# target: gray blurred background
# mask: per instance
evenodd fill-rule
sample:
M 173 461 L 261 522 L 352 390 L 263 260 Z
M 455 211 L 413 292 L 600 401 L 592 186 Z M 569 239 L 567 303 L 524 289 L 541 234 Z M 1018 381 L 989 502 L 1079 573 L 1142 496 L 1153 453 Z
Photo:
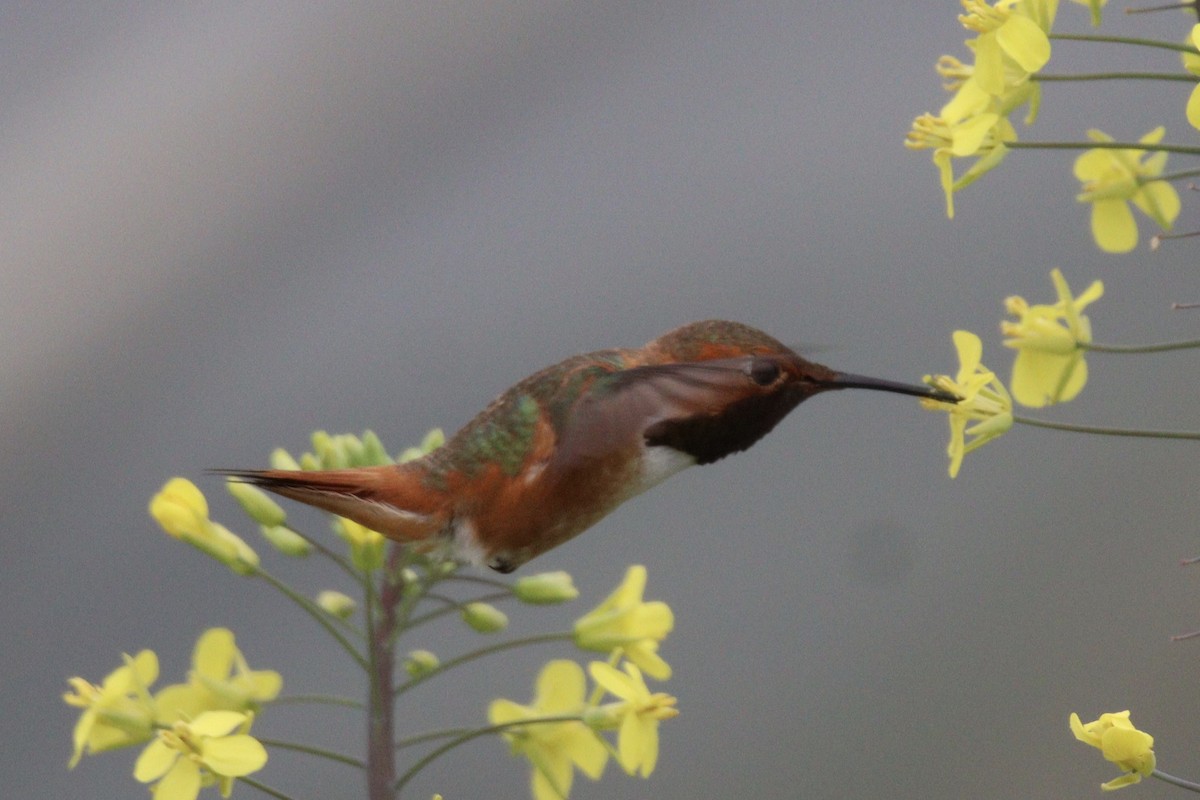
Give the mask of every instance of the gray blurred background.
M 1006 294 L 1052 301 L 1048 270 L 1059 265 L 1077 291 L 1101 277 L 1108 295 L 1090 309 L 1098 340 L 1136 342 L 1195 337 L 1200 314 L 1167 310 L 1171 300 L 1200 300 L 1194 245 L 1173 244 L 1117 258 L 1094 250 L 1067 154 L 1020 153 L 958 198 L 959 218 L 947 222 L 929 156 L 900 146 L 913 116 L 945 101 L 931 66 L 942 52 L 965 58 L 957 4 L 534 2 L 265 5 L 231 3 L 5 4 L 0 32 L 0 422 L 2 430 L 0 765 L 6 797 L 144 797 L 130 775 L 136 749 L 99 756 L 66 771 L 75 712 L 59 701 L 68 675 L 98 680 L 141 647 L 160 653 L 163 683 L 183 679 L 194 640 L 209 625 L 232 626 L 252 666 L 283 671 L 286 692 L 362 695 L 362 678 L 316 627 L 262 583 L 242 579 L 158 531 L 145 512 L 147 500 L 172 474 L 191 476 L 210 494 L 214 517 L 246 535 L 273 569 L 307 591 L 347 585 L 329 566 L 274 557 L 204 467 L 262 465 L 276 445 L 302 452 L 312 429 L 378 432 L 394 453 L 437 425 L 452 431 L 518 378 L 577 351 L 639 344 L 684 321 L 723 316 L 759 326 L 838 368 L 903 380 L 957 368 L 949 332 L 965 326 L 985 337 L 985 361 L 1007 376 L 1010 360 L 995 330 Z M 946 478 L 945 420 L 902 398 L 862 392 L 823 396 L 802 407 L 753 451 L 677 477 L 525 570 L 570 569 L 584 595 L 573 607 L 518 612 L 517 632 L 563 627 L 609 592 L 633 561 L 649 566 L 649 596 L 672 604 L 678 627 L 663 649 L 683 714 L 664 726 L 660 766 L 649 782 L 625 777 L 613 763 L 602 784 L 579 780 L 574 798 L 1092 797 L 1117 771 L 1070 737 L 1066 717 L 1132 708 L 1167 770 L 1200 779 L 1196 677 L 1200 643 L 1167 640 L 1200 625 L 1200 568 L 1180 569 L 1177 559 L 1199 553 L 1194 445 L 1088 438 L 1021 429 L 969 456 L 956 482 Z M 1078 401 L 1044 416 L 1101 424 L 1197 428 L 1194 355 L 1091 358 L 1091 384 Z M 1130 140 L 1162 121 L 1172 142 L 1194 140 L 1183 114 L 1187 84 L 1050 85 L 1033 139 L 1079 139 L 1091 124 Z M 402 731 L 478 723 L 496 695 L 528 702 L 539 665 L 570 650 L 546 647 L 498 656 L 406 695 L 397 717 Z M 528 765 L 488 738 L 443 758 L 413 783 L 412 798 L 528 797 Z M 279 708 L 261 718 L 255 732 L 361 753 L 362 721 L 349 710 Z M 259 778 L 299 798 L 364 796 L 353 769 L 278 753 Z M 1120 64 L 1173 70 L 1174 56 L 1058 43 L 1052 72 Z M 1112 9 L 1105 31 L 1182 39 L 1193 20 L 1177 11 L 1131 21 Z M 409 642 L 449 656 L 478 640 L 449 624 Z M 1088 31 L 1086 10 L 1064 2 L 1057 30 Z M 1197 197 L 1185 191 L 1181 229 L 1200 227 Z M 295 510 L 294 521 L 327 536 L 323 517 Z M 1168 786 L 1142 784 L 1139 797 L 1167 797 Z

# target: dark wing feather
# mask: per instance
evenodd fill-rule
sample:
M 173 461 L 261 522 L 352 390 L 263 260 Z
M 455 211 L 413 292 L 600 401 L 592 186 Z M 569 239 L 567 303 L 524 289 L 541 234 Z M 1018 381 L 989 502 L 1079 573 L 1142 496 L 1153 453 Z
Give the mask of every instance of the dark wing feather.
M 710 463 L 730 453 L 746 449 L 773 428 L 805 396 L 782 381 L 763 383 L 763 368 L 775 360 L 768 356 L 748 356 L 731 359 L 636 367 L 618 372 L 597 381 L 584 396 L 562 435 L 557 466 L 571 465 L 585 459 L 602 457 L 640 437 L 649 446 L 668 446 L 691 455 L 701 464 Z M 779 373 L 772 368 L 770 377 Z

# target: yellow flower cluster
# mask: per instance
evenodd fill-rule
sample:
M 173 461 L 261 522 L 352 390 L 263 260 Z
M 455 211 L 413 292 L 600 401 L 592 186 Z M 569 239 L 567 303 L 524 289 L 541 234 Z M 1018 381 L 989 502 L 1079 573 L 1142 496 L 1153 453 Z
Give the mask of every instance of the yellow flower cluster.
M 657 653 L 658 645 L 673 628 L 673 614 L 664 602 L 643 600 L 647 572 L 642 565 L 630 566 L 621 585 L 596 608 L 582 617 L 575 625 L 575 641 L 580 647 L 610 653 L 610 662 L 592 662 L 587 669 L 596 685 L 589 697 L 584 670 L 572 660 L 553 660 L 546 664 L 537 678 L 533 702 L 526 706 L 507 699 L 496 699 L 489 707 L 489 722 L 501 727 L 515 754 L 525 756 L 532 765 L 531 789 L 534 800 L 564 800 L 569 797 L 576 769 L 594 780 L 600 778 L 611 752 L 626 773 L 648 777 L 656 766 L 659 749 L 658 724 L 677 715 L 676 698 L 663 692 L 650 692 L 642 671 L 662 681 L 670 676 L 670 668 Z M 615 750 L 599 732 L 618 730 Z M 613 701 L 602 703 L 604 696 L 612 695 Z
M 1005 157 L 1018 137 L 1009 117 L 1016 109 L 1027 106 L 1025 125 L 1034 123 L 1040 106 L 1040 82 L 1032 78 L 1046 66 L 1051 54 L 1050 32 L 1057 13 L 1057 0 L 960 0 L 965 12 L 958 17 L 963 27 L 977 35 L 965 43 L 975 57 L 972 65 L 945 54 L 935 64 L 946 90 L 955 93 L 937 114 L 926 113 L 915 118 L 904 145 L 913 150 L 930 150 L 946 200 L 947 216 L 954 218 L 954 194 L 997 166 Z M 1163 178 L 1168 153 L 1152 148 L 1163 140 L 1164 128 L 1158 127 L 1144 135 L 1137 143 L 1146 147 L 1096 147 L 1081 154 L 1074 163 L 1074 174 L 1082 184 L 1076 200 L 1091 205 L 1091 231 L 1097 246 L 1106 252 L 1127 253 L 1135 247 L 1139 237 L 1131 205 L 1165 230 L 1170 230 L 1181 208 L 1177 191 Z M 1200 86 L 1191 94 L 1185 111 L 1192 126 L 1200 128 Z M 1089 8 L 1094 26 L 1099 24 L 1105 0 L 1073 0 Z M 1200 59 L 1193 50 L 1183 53 L 1183 68 L 1200 75 Z M 1089 139 L 1105 146 L 1115 140 L 1100 130 L 1089 130 Z M 1188 43 L 1200 50 L 1200 24 L 1193 26 Z M 965 171 L 955 175 L 955 159 L 975 159 Z
M 921 401 L 925 408 L 948 412 L 951 435 L 948 451 L 950 477 L 957 476 L 964 455 L 1007 432 L 1013 424 L 1013 400 L 1030 407 L 1039 407 L 1071 400 L 1079 394 L 1087 380 L 1086 347 L 1093 342 L 1090 321 L 1081 311 L 1103 295 L 1103 283 L 1095 281 L 1077 297 L 1073 295 L 1061 271 L 1055 269 L 1050 273 L 1059 299 L 1056 303 L 1031 305 L 1023 297 L 1013 296 L 1005 300 L 1006 311 L 1017 319 L 1002 321 L 1000 326 L 1007 346 L 1017 351 L 1009 389 L 982 362 L 982 345 L 978 336 L 968 331 L 957 331 L 952 334 L 961 365 L 954 379 L 947 375 L 925 376 L 926 383 L 961 398 L 956 404 L 927 398 Z
M 911 149 L 931 149 L 946 199 L 948 217 L 954 217 L 953 194 L 996 167 L 1009 152 L 1004 143 L 1016 140 L 1016 131 L 1007 117 L 1018 108 L 1028 105 L 1026 125 L 1035 120 L 1040 97 L 1038 83 L 1028 80 L 1050 60 L 1051 48 L 1048 36 L 1057 10 L 1057 0 L 961 0 L 965 13 L 958 17 L 964 27 L 978 35 L 966 43 L 975 55 L 974 65 L 968 65 L 950 56 L 942 56 L 937 65 L 946 89 L 955 93 L 936 115 L 927 113 L 916 118 L 904 144 Z M 959 177 L 954 176 L 953 160 L 972 157 L 976 161 Z
M 152 695 L 149 688 L 158 677 L 158 659 L 153 651 L 143 650 L 133 657 L 124 656 L 124 662 L 97 686 L 77 676 L 67 680 L 71 690 L 62 696 L 66 703 L 84 710 L 73 731 L 74 750 L 69 764 L 73 768 L 85 753 L 92 754 L 150 741 L 135 763 L 134 778 L 144 783 L 151 783 L 154 800 L 194 800 L 201 787 L 216 784 L 227 798 L 234 779 L 260 770 L 268 760 L 265 748 L 247 732 L 261 704 L 275 699 L 282 687 L 282 679 L 275 671 L 250 669 L 229 630 L 213 627 L 197 640 L 187 683 L 168 685 Z

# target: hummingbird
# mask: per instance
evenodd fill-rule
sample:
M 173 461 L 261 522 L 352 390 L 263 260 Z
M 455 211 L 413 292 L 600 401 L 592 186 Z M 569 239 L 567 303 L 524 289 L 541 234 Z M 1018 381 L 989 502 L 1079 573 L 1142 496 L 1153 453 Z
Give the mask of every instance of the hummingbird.
M 353 520 L 396 541 L 424 547 L 447 543 L 456 558 L 507 573 L 592 527 L 621 504 L 689 466 L 709 464 L 754 445 L 805 399 L 824 392 L 851 388 L 877 390 L 956 403 L 960 398 L 930 387 L 892 382 L 838 371 L 807 360 L 766 333 L 735 321 L 707 320 L 678 327 L 637 348 L 603 350 L 574 356 L 533 374 L 504 392 L 436 451 L 404 464 L 332 470 L 229 470 L 220 472 L 277 494 Z

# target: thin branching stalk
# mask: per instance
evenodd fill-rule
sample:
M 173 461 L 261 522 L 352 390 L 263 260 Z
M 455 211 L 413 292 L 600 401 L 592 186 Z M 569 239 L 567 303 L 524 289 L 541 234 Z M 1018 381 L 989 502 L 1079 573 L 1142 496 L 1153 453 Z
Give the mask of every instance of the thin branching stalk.
M 1013 422 L 1030 426 L 1061 431 L 1123 437 L 1188 440 L 1200 440 L 1200 431 L 1180 431 L 1129 429 L 1053 422 L 1045 420 L 1014 415 Z
M 306 597 L 293 589 L 259 566 L 253 573 L 288 597 L 320 624 L 356 662 L 365 671 L 368 667 L 368 662 L 358 650 L 345 637 L 334 625 L 329 615 L 322 609 Z
M 574 635 L 570 631 L 532 636 L 511 640 L 469 652 L 441 663 L 436 667 L 396 687 L 394 694 L 396 698 L 432 677 L 455 667 L 485 656 L 515 648 L 529 645 L 572 640 Z
M 271 701 L 271 705 L 282 704 L 312 704 L 335 705 L 363 710 L 364 702 L 351 698 L 327 695 L 308 694 L 310 695 L 293 695 L 278 697 Z
M 523 720 L 487 726 L 465 732 L 441 746 L 435 749 L 418 761 L 400 777 L 394 788 L 397 793 L 423 768 L 445 753 L 459 745 L 479 737 L 502 731 L 511 728 L 537 724 L 556 723 L 582 720 L 579 715 L 562 715 L 530 720 Z
M 348 755 L 308 745 L 260 737 L 256 737 L 263 745 L 275 748 L 299 752 L 356 767 L 360 769 L 366 769 L 366 764 L 362 760 Z
M 1144 47 L 1171 50 L 1171 51 L 1197 54 L 1198 50 L 1190 45 L 1166 41 L 1132 37 L 1111 36 L 1094 34 L 1079 34 L 1051 33 L 1048 38 L 1052 40 L 1126 44 Z
M 1110 345 L 1098 343 L 1079 343 L 1080 349 L 1103 353 L 1125 354 L 1166 352 L 1178 350 L 1200 348 L 1200 340 L 1187 340 L 1185 341 L 1154 343 L 1147 345 Z

